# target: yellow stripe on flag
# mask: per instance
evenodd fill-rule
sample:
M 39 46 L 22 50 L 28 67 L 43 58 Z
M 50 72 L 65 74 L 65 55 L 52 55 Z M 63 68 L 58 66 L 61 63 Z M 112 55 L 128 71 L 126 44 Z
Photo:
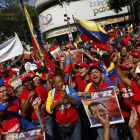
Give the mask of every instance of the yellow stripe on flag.
M 33 26 L 32 21 L 28 12 L 25 6 L 24 5 L 24 10 L 27 21 L 31 32 L 33 38 L 36 44 L 38 49 L 41 56 L 41 58 L 43 58 L 44 60 L 44 55 L 43 55 L 41 50 L 35 37 L 33 30 Z
M 106 34 L 107 34 L 105 30 L 96 22 L 94 21 L 80 20 L 75 18 L 76 24 L 79 24 L 84 28 L 89 31 L 93 31 L 102 32 Z

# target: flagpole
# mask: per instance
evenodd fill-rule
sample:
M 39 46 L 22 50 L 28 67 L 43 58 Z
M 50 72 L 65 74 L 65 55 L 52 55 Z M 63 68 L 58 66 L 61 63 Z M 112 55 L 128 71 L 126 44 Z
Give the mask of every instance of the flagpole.
M 73 15 L 72 15 L 74 22 L 74 23 L 76 27 L 78 32 L 79 32 L 75 19 Z M 82 38 L 80 32 L 79 35 L 82 42 Z
M 23 8 L 24 10 L 24 5 L 22 1 L 23 0 L 19 0 Z

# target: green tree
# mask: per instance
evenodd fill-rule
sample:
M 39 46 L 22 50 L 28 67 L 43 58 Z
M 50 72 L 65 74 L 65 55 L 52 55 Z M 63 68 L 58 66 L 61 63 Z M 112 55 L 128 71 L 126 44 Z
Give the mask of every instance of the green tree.
M 7 38 L 8 38 L 14 35 L 15 31 L 17 33 L 20 39 L 20 40 L 24 41 L 28 42 L 27 41 L 31 42 L 30 33 L 27 21 L 22 7 L 20 2 L 17 0 L 5 0 L 3 4 L 3 0 L 0 0 L 0 33 L 0 43 Z M 35 10 L 34 6 L 31 6 L 27 4 L 28 0 L 24 0 L 25 3 L 26 1 L 25 5 L 29 13 L 33 23 L 35 26 L 36 27 L 37 20 L 35 12 Z
M 130 4 L 130 0 L 109 0 L 108 3 L 108 4 L 110 8 L 111 9 L 112 9 L 117 13 L 123 10 L 121 9 L 126 6 L 129 6 Z M 139 20 L 138 17 L 138 13 L 137 15 L 138 11 L 138 7 L 140 3 L 140 1 L 138 0 L 132 0 L 133 6 L 133 7 L 135 10 L 135 15 L 136 19 L 135 17 L 135 21 L 137 24 Z

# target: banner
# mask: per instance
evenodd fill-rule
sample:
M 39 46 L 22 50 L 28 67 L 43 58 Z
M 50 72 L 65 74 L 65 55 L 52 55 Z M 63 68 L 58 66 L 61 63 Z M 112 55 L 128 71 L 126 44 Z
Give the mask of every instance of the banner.
M 0 62 L 2 62 L 15 57 L 22 54 L 23 48 L 21 43 L 17 35 L 14 35 L 16 36 L 11 39 L 0 45 Z
M 110 88 L 105 88 L 103 89 L 90 92 L 83 92 L 83 94 L 81 98 L 82 100 L 82 102 L 88 117 L 91 125 L 91 127 L 95 127 L 102 126 L 98 120 L 97 117 L 97 111 L 102 118 L 106 119 L 106 114 L 108 114 L 110 119 L 110 124 L 124 123 L 124 119 L 122 115 L 118 101 L 117 96 L 115 92 L 113 87 L 108 87 Z
M 16 132 L 4 133 L 2 137 L 3 139 L 4 140 L 45 140 L 45 132 L 42 132 L 44 131 L 40 128 L 42 127 L 35 127 L 35 128 L 22 131 L 18 132 Z
M 23 84 L 22 83 L 21 77 L 24 75 L 21 75 L 17 77 L 12 78 L 14 79 L 9 80 L 9 82 L 10 86 L 14 88 L 15 89 Z
M 73 50 L 71 51 L 65 52 L 66 55 L 65 59 L 66 61 L 69 55 L 70 55 L 71 58 L 73 62 L 77 62 L 81 63 L 82 61 L 82 50 L 78 49 L 77 50 Z

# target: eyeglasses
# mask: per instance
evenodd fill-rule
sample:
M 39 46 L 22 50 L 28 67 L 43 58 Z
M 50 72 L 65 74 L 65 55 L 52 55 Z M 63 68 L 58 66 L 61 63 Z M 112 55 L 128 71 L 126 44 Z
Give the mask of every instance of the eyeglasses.
M 10 90 L 7 89 L 5 90 L 0 91 L 0 93 L 8 92 Z

